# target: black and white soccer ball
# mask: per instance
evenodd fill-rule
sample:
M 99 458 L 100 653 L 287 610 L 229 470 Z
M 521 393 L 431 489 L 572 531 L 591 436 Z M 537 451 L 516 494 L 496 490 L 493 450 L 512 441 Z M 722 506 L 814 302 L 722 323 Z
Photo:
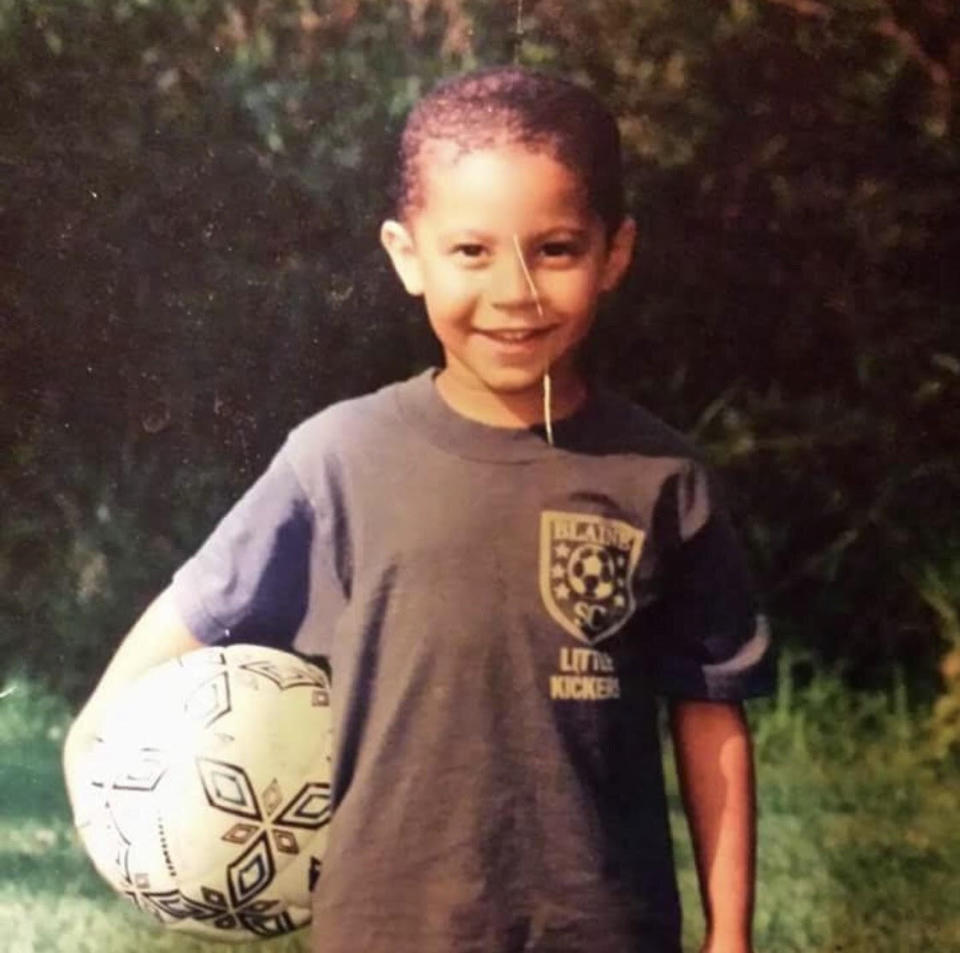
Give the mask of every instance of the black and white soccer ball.
M 571 588 L 578 595 L 589 600 L 600 601 L 607 600 L 615 591 L 615 568 L 613 557 L 605 547 L 587 544 L 578 547 L 571 556 L 568 567 L 568 577 Z
M 224 940 L 246 940 L 289 933 L 310 921 L 310 891 L 322 861 L 330 816 L 331 748 L 330 685 L 323 670 L 291 654 L 270 648 L 237 645 L 201 649 L 150 670 L 117 699 L 103 719 L 91 758 L 78 768 L 78 833 L 96 868 L 117 891 L 168 927 Z

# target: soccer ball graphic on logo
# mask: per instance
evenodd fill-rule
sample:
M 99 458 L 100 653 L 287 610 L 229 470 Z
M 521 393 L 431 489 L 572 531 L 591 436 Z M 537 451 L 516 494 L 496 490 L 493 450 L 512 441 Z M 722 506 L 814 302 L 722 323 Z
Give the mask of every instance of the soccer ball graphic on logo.
M 615 569 L 611 555 L 605 548 L 589 544 L 578 546 L 571 557 L 568 566 L 568 577 L 571 588 L 579 595 L 587 599 L 601 601 L 607 599 L 613 594 L 615 586 Z
M 310 921 L 310 889 L 319 872 L 330 815 L 330 687 L 324 671 L 290 653 L 259 647 L 203 648 L 150 670 L 115 701 L 102 721 L 91 759 L 77 769 L 78 833 L 95 866 L 115 889 L 167 926 L 226 940 L 244 940 L 281 935 L 303 926 Z

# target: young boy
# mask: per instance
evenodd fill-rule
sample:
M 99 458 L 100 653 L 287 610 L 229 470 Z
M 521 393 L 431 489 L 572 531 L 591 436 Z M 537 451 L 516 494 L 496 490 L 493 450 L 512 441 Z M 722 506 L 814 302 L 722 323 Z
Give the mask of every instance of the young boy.
M 314 949 L 328 953 L 626 953 L 679 951 L 679 913 L 661 769 L 655 698 L 666 696 L 707 918 L 709 953 L 749 952 L 754 866 L 754 808 L 750 742 L 739 701 L 767 688 L 766 645 L 741 557 L 705 469 L 682 439 L 650 415 L 584 380 L 575 361 L 602 295 L 615 287 L 630 261 L 635 225 L 624 213 L 617 124 L 591 94 L 564 81 L 513 67 L 460 76 L 425 98 L 408 119 L 400 150 L 397 218 L 383 224 L 381 239 L 407 291 L 422 298 L 445 357 L 444 368 L 329 408 L 295 429 L 271 465 L 129 633 L 70 735 L 67 764 L 85 749 L 97 713 L 115 688 L 154 663 L 210 642 L 263 642 L 330 658 L 335 696 L 334 817 L 314 904 Z

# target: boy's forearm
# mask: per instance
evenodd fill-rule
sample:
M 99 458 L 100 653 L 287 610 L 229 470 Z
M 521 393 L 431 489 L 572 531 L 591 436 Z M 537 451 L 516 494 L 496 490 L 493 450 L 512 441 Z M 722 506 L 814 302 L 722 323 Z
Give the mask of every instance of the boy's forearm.
M 753 760 L 748 727 L 740 704 L 684 701 L 671 705 L 671 727 L 681 789 L 692 837 L 707 927 L 703 953 L 750 953 L 751 939 L 754 894 L 756 829 Z

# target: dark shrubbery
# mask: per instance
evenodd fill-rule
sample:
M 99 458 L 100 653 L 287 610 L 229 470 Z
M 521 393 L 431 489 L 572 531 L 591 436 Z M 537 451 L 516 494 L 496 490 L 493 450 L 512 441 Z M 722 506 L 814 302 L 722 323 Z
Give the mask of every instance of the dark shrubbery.
M 392 137 L 408 104 L 440 74 L 512 57 L 513 16 L 504 4 L 463 0 L 401 4 L 331 0 L 312 9 L 292 0 L 259 3 L 0 0 L 0 236 L 9 252 L 0 275 L 0 433 L 11 451 L 0 460 L 0 646 L 6 667 L 25 667 L 75 695 L 83 691 L 139 608 L 263 464 L 293 423 L 325 403 L 373 388 L 437 358 L 415 302 L 405 301 L 376 244 L 377 223 L 386 212 Z M 597 374 L 702 440 L 722 470 L 780 632 L 842 666 L 853 682 L 880 681 L 895 662 L 924 690 L 938 686 L 937 658 L 957 644 L 960 343 L 960 206 L 958 188 L 956 14 L 918 3 L 898 4 L 896 15 L 872 0 L 832 5 L 583 2 L 529 2 L 522 61 L 564 71 L 594 85 L 621 115 L 641 245 L 627 286 L 603 317 L 590 357 Z

